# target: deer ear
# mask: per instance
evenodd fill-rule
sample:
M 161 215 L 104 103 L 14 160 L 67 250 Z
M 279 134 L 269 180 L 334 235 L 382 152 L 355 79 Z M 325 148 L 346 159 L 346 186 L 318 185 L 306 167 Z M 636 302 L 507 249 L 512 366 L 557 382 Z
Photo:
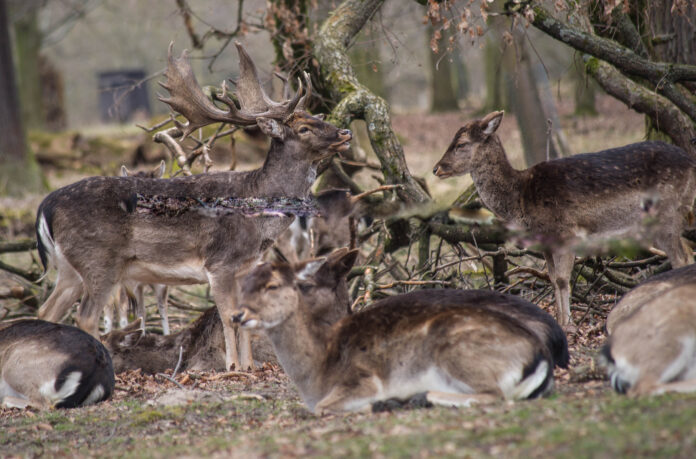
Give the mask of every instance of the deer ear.
M 346 248 L 342 248 L 332 253 L 329 257 L 327 263 L 333 272 L 336 279 L 340 279 L 348 274 L 355 263 L 359 253 L 358 249 L 349 250 Z
M 499 127 L 503 117 L 505 111 L 497 111 L 488 114 L 481 120 L 481 124 L 484 135 L 489 136 L 493 134 Z
M 131 175 L 130 172 L 125 165 L 122 165 L 120 171 L 120 176 L 123 177 L 127 177 Z
M 261 131 L 268 136 L 276 139 L 283 140 L 285 136 L 285 131 L 280 123 L 276 120 L 271 118 L 259 117 L 257 120 L 257 124 Z
M 321 120 L 325 120 L 325 114 L 323 113 L 318 114 L 314 115 L 314 117 L 319 119 Z
M 166 167 L 166 164 L 164 160 L 161 160 L 161 161 L 158 167 L 154 169 L 153 174 L 154 178 L 162 178 L 164 175 Z
M 303 261 L 295 265 L 295 270 L 297 278 L 301 280 L 307 280 L 315 275 L 323 265 L 327 259 L 324 257 L 319 258 L 315 258 Z

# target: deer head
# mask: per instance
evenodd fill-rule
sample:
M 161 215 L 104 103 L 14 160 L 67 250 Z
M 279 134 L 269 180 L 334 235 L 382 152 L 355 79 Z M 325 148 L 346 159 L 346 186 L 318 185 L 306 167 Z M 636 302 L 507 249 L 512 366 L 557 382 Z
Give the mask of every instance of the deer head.
M 246 278 L 242 290 L 246 301 L 234 319 L 248 328 L 271 328 L 281 323 L 299 308 L 301 304 L 305 305 L 311 317 L 311 323 L 320 330 L 336 322 L 350 313 L 350 301 L 346 284 L 346 277 L 358 255 L 358 249 L 340 248 L 325 257 L 310 259 L 294 264 L 280 262 L 259 264 Z
M 235 42 L 239 54 L 240 76 L 236 83 L 236 94 L 231 96 L 228 92 L 226 82 L 222 83 L 222 93 L 213 94 L 213 99 L 225 105 L 227 110 L 219 108 L 201 89 L 191 68 L 186 49 L 178 59 L 172 55 L 173 44 L 170 44 L 168 55 L 168 66 L 165 73 L 166 81 L 159 84 L 170 92 L 170 97 L 159 96 L 159 100 L 164 102 L 187 119 L 186 125 L 175 120 L 178 131 L 172 136 L 181 136 L 180 143 L 197 129 L 216 122 L 222 122 L 240 126 L 256 125 L 276 143 L 281 143 L 291 147 L 297 143 L 297 149 L 315 161 L 319 161 L 326 156 L 348 149 L 352 134 L 350 130 L 338 128 L 324 121 L 323 117 L 310 115 L 305 110 L 306 101 L 311 97 L 311 80 L 307 74 L 303 72 L 304 86 L 302 80 L 298 78 L 298 89 L 293 97 L 279 102 L 273 101 L 262 88 L 255 65 L 240 43 Z
M 131 171 L 124 165 L 121 166 L 120 173 L 120 177 L 129 177 L 150 178 L 157 179 L 163 177 L 166 169 L 166 164 L 164 160 L 162 160 L 157 167 L 149 171 Z
M 504 113 L 503 111 L 496 111 L 487 115 L 482 119 L 469 122 L 458 131 L 454 137 L 450 145 L 443 156 L 433 169 L 433 173 L 440 178 L 463 175 L 471 172 L 471 166 L 472 158 L 478 154 L 480 149 L 497 130 L 502 120 Z

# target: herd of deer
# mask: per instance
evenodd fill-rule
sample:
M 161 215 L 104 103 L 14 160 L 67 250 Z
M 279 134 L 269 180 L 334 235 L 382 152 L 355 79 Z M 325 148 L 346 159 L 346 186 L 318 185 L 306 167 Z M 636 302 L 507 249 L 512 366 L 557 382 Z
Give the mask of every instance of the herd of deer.
M 224 92 L 213 96 L 223 109 L 201 91 L 185 54 L 175 59 L 170 49 L 165 84 L 171 96 L 161 99 L 188 121 L 177 125 L 180 144 L 196 129 L 218 121 L 245 127 L 255 125 L 272 140 L 263 167 L 249 172 L 218 172 L 166 179 L 123 172 L 121 177 L 90 177 L 50 193 L 39 206 L 36 223 L 39 253 L 44 267 L 58 270 L 54 290 L 39 310 L 39 319 L 0 324 L 0 398 L 4 405 L 74 407 L 108 399 L 114 387 L 114 368 L 121 347 L 155 346 L 132 326 L 99 339 L 99 319 L 115 291 L 134 298 L 143 318 L 142 288 L 150 283 L 155 287 L 166 334 L 166 286 L 208 282 L 217 308 L 186 330 L 160 338 L 173 350 L 186 343 L 190 369 L 203 362 L 212 345 L 201 343 L 201 328 L 213 324 L 226 368 L 253 368 L 250 331 L 262 330 L 309 410 L 318 413 L 369 409 L 375 402 L 424 395 L 429 402 L 458 406 L 487 400 L 535 398 L 553 389 L 553 368 L 570 364 L 564 327 L 571 325 L 569 281 L 577 242 L 590 238 L 625 235 L 637 237 L 665 252 L 675 270 L 653 277 L 624 296 L 608 317 L 609 340 L 602 351 L 614 389 L 634 395 L 696 389 L 696 271 L 690 247 L 680 238 L 684 227 L 693 222 L 692 206 L 696 195 L 696 160 L 677 147 L 658 142 L 643 142 L 605 151 L 548 161 L 519 172 L 511 166 L 496 132 L 504 115 L 498 111 L 462 126 L 433 172 L 440 178 L 470 173 L 483 203 L 506 223 L 526 230 L 543 243 L 547 269 L 555 290 L 558 322 L 539 307 L 516 296 L 481 290 L 422 290 L 383 299 L 354 314 L 345 280 L 358 255 L 358 249 L 340 248 L 323 257 L 295 262 L 258 262 L 261 256 L 294 221 L 292 213 L 272 212 L 251 215 L 199 207 L 173 213 L 139 212 L 138 201 L 144 197 L 213 199 L 232 196 L 243 198 L 309 197 L 319 161 L 348 149 L 352 134 L 304 111 L 312 89 L 306 76 L 294 96 L 276 103 L 263 92 L 253 63 L 239 43 L 240 73 L 234 97 Z M 79 299 L 75 328 L 59 324 Z M 658 223 L 648 227 L 643 223 L 648 211 Z

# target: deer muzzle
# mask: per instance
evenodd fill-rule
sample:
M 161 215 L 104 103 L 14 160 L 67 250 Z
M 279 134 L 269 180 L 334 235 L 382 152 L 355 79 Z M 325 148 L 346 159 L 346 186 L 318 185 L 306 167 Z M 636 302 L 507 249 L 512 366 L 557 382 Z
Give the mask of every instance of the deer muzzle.
M 436 165 L 433 170 L 433 174 L 442 179 L 447 178 L 453 175 L 451 171 L 448 171 L 443 168 L 440 164 L 436 164 Z
M 346 151 L 350 146 L 350 142 L 352 139 L 352 132 L 347 129 L 343 129 L 338 132 L 339 141 L 334 143 L 330 145 L 330 149 L 335 151 L 342 152 Z

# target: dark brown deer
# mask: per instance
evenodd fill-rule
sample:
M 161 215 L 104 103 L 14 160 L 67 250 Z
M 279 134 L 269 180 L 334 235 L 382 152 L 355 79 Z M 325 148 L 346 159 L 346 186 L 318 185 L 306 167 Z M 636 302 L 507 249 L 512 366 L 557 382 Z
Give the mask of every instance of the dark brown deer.
M 0 324 L 0 404 L 8 407 L 69 408 L 97 403 L 110 397 L 114 388 L 114 372 L 109 354 L 103 345 L 90 335 L 75 327 L 38 320 L 21 320 Z
M 496 133 L 503 116 L 503 111 L 490 113 L 482 119 L 469 122 L 459 130 L 442 158 L 435 166 L 433 172 L 440 178 L 470 174 L 484 204 L 503 220 L 533 233 L 545 246 L 544 253 L 549 274 L 555 289 L 558 321 L 564 326 L 571 323 L 569 280 L 574 261 L 574 244 L 587 237 L 641 236 L 666 253 L 675 268 L 694 262 L 691 250 L 679 236 L 692 215 L 692 208 L 696 190 L 696 161 L 680 148 L 660 142 L 642 142 L 618 148 L 543 162 L 525 170 L 514 170 Z M 651 235 L 645 236 L 643 224 L 647 199 L 654 203 L 651 212 L 658 223 L 651 228 Z
M 602 349 L 601 359 L 607 366 L 612 386 L 618 392 L 634 396 L 672 392 L 696 392 L 696 265 L 690 265 L 652 277 L 629 292 L 614 308 L 608 317 L 607 328 L 610 334 L 607 344 Z
M 76 320 L 79 327 L 94 335 L 98 334 L 98 318 L 115 287 L 125 281 L 174 285 L 208 282 L 222 319 L 226 345 L 226 367 L 247 368 L 253 365 L 248 339 L 241 339 L 239 353 L 230 314 L 236 310 L 237 274 L 250 267 L 292 221 L 294 216 L 276 212 L 252 216 L 192 207 L 173 214 L 137 211 L 138 196 L 211 200 L 229 197 L 306 197 L 314 180 L 318 161 L 348 148 L 352 134 L 304 112 L 304 103 L 309 94 L 309 80 L 305 74 L 306 94 L 301 84 L 293 98 L 280 102 L 273 102 L 262 90 L 253 62 L 239 43 L 240 77 L 237 83 L 238 107 L 224 89 L 217 99 L 227 105 L 227 110 L 220 109 L 206 97 L 195 79 L 185 52 L 178 58 L 173 58 L 170 47 L 165 86 L 171 97 L 161 99 L 186 118 L 189 123 L 177 126 L 182 140 L 198 128 L 218 121 L 243 126 L 256 125 L 271 138 L 271 146 L 264 164 L 260 169 L 246 172 L 220 172 L 168 179 L 144 179 L 136 177 L 91 177 L 54 191 L 39 206 L 36 224 L 39 252 L 45 268 L 51 259 L 58 272 L 55 290 L 40 309 L 39 317 L 52 321 L 61 321 L 75 301 L 82 297 Z M 172 147 L 181 150 L 181 144 Z
M 181 369 L 194 370 L 225 370 L 224 339 L 221 319 L 215 307 L 206 311 L 192 324 L 168 336 L 143 332 L 140 320 L 134 322 L 123 329 L 102 335 L 101 339 L 111 354 L 115 372 L 118 373 L 126 370 L 139 369 L 147 373 L 158 373 L 174 367 L 178 361 L 180 348 L 182 351 Z M 345 277 L 353 265 L 357 256 L 357 250 L 349 250 L 344 248 L 335 251 L 328 255 L 325 262 L 318 268 L 317 272 L 302 281 L 301 294 L 311 313 L 311 320 L 317 330 L 328 330 L 334 323 L 349 314 L 351 304 Z M 252 339 L 255 361 L 277 363 L 271 344 L 264 334 L 253 334 Z
M 487 307 L 476 290 L 472 301 L 467 301 L 466 294 L 454 302 L 431 301 L 428 291 L 419 296 L 399 295 L 378 303 L 373 307 L 343 318 L 326 332 L 317 331 L 311 320 L 311 313 L 301 294 L 302 279 L 314 270 L 320 259 L 306 261 L 297 265 L 264 263 L 256 267 L 243 282 L 240 310 L 234 317 L 245 328 L 265 330 L 283 368 L 296 385 L 307 407 L 317 413 L 365 410 L 373 403 L 392 398 L 405 399 L 424 392 L 428 401 L 450 405 L 467 405 L 474 402 L 494 400 L 498 398 L 521 399 L 544 395 L 553 385 L 553 360 L 547 347 L 532 330 L 511 316 Z M 497 302 L 514 303 L 517 298 L 494 294 L 489 297 Z

